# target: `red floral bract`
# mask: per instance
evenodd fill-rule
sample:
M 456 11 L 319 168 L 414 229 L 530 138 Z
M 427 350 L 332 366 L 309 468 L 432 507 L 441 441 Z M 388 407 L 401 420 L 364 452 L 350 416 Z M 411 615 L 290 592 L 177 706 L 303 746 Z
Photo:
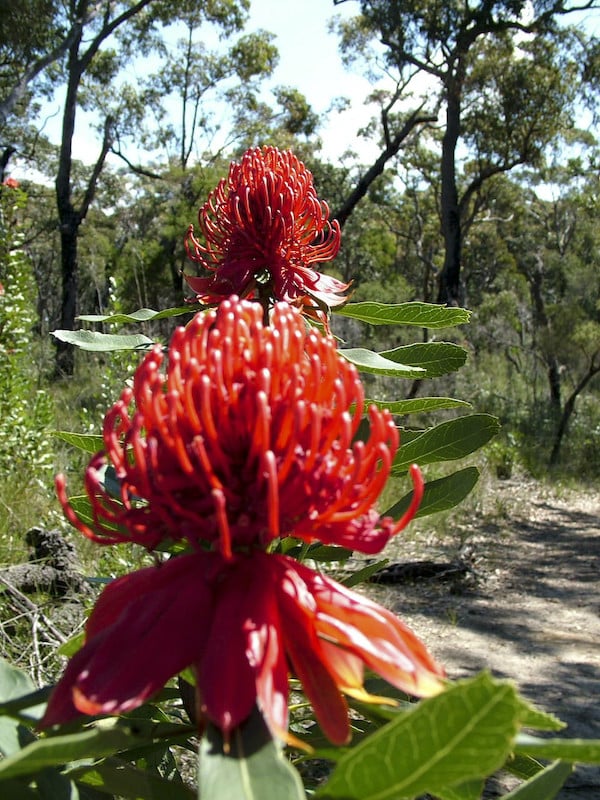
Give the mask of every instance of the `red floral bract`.
M 340 231 L 337 221 L 330 222 L 328 206 L 318 199 L 311 174 L 292 152 L 280 152 L 275 146 L 247 150 L 239 163 L 231 163 L 228 178 L 222 180 L 199 211 L 198 218 L 204 244 L 194 234 L 193 225 L 189 228 L 185 242 L 188 256 L 211 274 L 199 277 L 185 276 L 200 302 L 214 303 L 233 294 L 243 297 L 256 297 L 286 301 L 301 308 L 308 315 L 327 323 L 327 309 L 346 303 L 349 285 L 315 270 L 312 265 L 329 261 L 336 256 L 340 245 Z
M 363 665 L 375 670 L 394 685 L 413 695 L 426 696 L 440 692 L 442 673 L 415 635 L 389 611 L 288 557 L 257 552 L 251 556 L 235 555 L 229 560 L 214 552 L 184 555 L 123 577 L 106 586 L 86 625 L 86 644 L 71 660 L 49 703 L 41 726 L 69 722 L 81 714 L 118 714 L 137 707 L 158 692 L 169 678 L 190 666 L 195 670 L 199 710 L 223 730 L 225 736 L 248 717 L 256 702 L 273 733 L 285 738 L 288 721 L 288 670 L 290 666 L 301 681 L 323 730 L 332 742 L 340 744 L 349 739 L 348 709 L 342 693 L 369 699 L 362 687 Z
M 335 743 L 346 742 L 350 734 L 345 694 L 366 698 L 362 678 L 365 665 L 407 693 L 425 697 L 441 690 L 442 671 L 410 630 L 388 611 L 287 556 L 270 551 L 279 537 L 293 536 L 308 542 L 317 540 L 373 554 L 414 515 L 424 491 L 420 472 L 413 467 L 414 499 L 401 521 L 380 517 L 373 505 L 382 489 L 399 442 L 390 413 L 371 408 L 369 441 L 355 441 L 365 401 L 355 368 L 339 355 L 333 338 L 307 328 L 300 313 L 282 302 L 274 307 L 269 326 L 263 324 L 260 304 L 231 298 L 174 332 L 164 375 L 159 371 L 164 357 L 159 346 L 147 355 L 135 374 L 134 385 L 106 415 L 104 429 L 105 451 L 94 456 L 86 473 L 86 487 L 92 510 L 92 523 L 82 522 L 66 498 L 64 477 L 57 477 L 58 494 L 68 517 L 87 537 L 106 544 L 133 540 L 151 550 L 172 540 L 188 542 L 187 551 L 165 562 L 119 578 L 105 588 L 87 622 L 85 645 L 70 661 L 50 700 L 41 726 L 68 722 L 80 714 L 122 713 L 139 706 L 159 691 L 169 679 L 190 666 L 196 675 L 198 709 L 228 736 L 257 705 L 274 735 L 285 737 L 288 723 L 288 671 L 298 676 L 326 735 Z M 107 462 L 114 470 L 121 497 L 117 500 L 103 484 Z

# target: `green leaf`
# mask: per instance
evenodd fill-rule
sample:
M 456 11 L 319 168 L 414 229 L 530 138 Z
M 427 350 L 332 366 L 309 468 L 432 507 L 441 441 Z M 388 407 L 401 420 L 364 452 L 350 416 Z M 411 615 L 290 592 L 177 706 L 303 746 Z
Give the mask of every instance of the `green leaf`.
M 553 800 L 556 796 L 572 771 L 572 765 L 565 762 L 557 761 L 546 768 L 524 784 L 504 796 L 502 800 Z
M 305 793 L 299 775 L 282 753 L 281 748 L 272 738 L 259 711 L 255 708 L 248 721 L 240 728 L 235 729 L 231 736 L 229 752 L 224 752 L 225 743 L 220 730 L 210 723 L 200 743 L 198 797 L 213 800 L 305 800 Z
M 439 397 L 416 397 L 418 398 L 393 401 L 383 401 L 371 399 L 365 400 L 365 406 L 375 405 L 379 408 L 389 410 L 392 414 L 403 415 L 414 413 L 425 413 L 433 411 L 458 407 L 471 407 L 470 403 L 458 399 Z
M 104 448 L 104 438 L 100 435 L 84 434 L 62 431 L 53 431 L 53 435 L 58 438 L 77 448 L 89 453 L 95 454 Z
M 511 751 L 519 725 L 519 703 L 515 690 L 510 684 L 494 681 L 486 672 L 471 680 L 458 682 L 436 697 L 422 701 L 411 711 L 401 715 L 357 746 L 341 758 L 328 782 L 316 792 L 317 797 L 344 800 L 398 800 L 428 793 L 439 796 L 445 789 L 460 787 L 491 774 L 502 766 Z
M 77 346 L 85 350 L 97 352 L 103 352 L 127 350 L 146 350 L 154 344 L 153 340 L 142 334 L 121 335 L 113 334 L 106 334 L 85 330 L 57 330 L 52 332 L 53 336 L 61 341 Z
M 520 734 L 514 747 L 516 753 L 529 755 L 535 758 L 550 759 L 559 759 L 567 761 L 594 764 L 600 764 L 600 740 L 570 739 L 543 739 L 524 734 Z
M 392 469 L 392 474 L 403 474 L 411 463 L 426 464 L 463 458 L 481 447 L 499 432 L 500 426 L 498 419 L 486 414 L 473 414 L 442 423 L 426 431 L 411 441 L 402 445 L 397 452 Z
M 35 688 L 28 674 L 11 665 L 4 659 L 0 657 L 0 702 L 4 702 L 21 697 L 34 691 Z
M 423 368 L 427 373 L 421 377 L 428 378 L 435 378 L 458 370 L 466 363 L 467 353 L 465 349 L 455 344 L 446 342 L 429 342 L 427 343 L 417 343 L 381 352 L 380 356 L 384 358 L 404 365 Z
M 348 588 L 367 581 L 377 572 L 389 563 L 389 559 L 386 558 L 369 564 L 353 572 L 347 577 L 343 578 L 340 582 Z
M 134 735 L 128 727 L 114 719 L 99 720 L 93 727 L 75 733 L 47 737 L 39 739 L 0 761 L 0 781 L 18 776 L 34 774 L 45 767 L 61 765 L 71 761 L 86 758 L 96 758 L 112 754 L 146 741 L 138 735 Z
M 181 782 L 165 779 L 155 772 L 145 769 L 141 769 L 119 758 L 111 757 L 99 764 L 95 764 L 90 768 L 78 768 L 69 772 L 70 777 L 75 778 L 83 784 L 99 789 L 104 792 L 134 800 L 141 798 L 145 800 L 195 800 L 197 794 Z
M 543 768 L 543 764 L 531 757 L 526 755 L 513 753 L 505 764 L 503 768 L 510 773 L 523 780 L 528 780 L 540 772 Z
M 362 348 L 351 348 L 349 349 L 340 349 L 338 353 L 355 365 L 361 371 L 376 374 L 413 379 L 426 377 L 426 373 L 424 369 L 417 367 L 403 365 L 387 359 L 375 352 Z
M 439 791 L 439 800 L 480 800 L 483 791 L 485 780 L 479 779 L 460 784 L 454 787 L 448 787 Z
M 426 483 L 423 499 L 415 517 L 422 517 L 450 509 L 462 502 L 475 486 L 479 478 L 479 470 L 475 467 L 471 466 L 439 479 Z M 412 499 L 411 491 L 384 513 L 398 520 L 408 508 Z
M 0 657 L 0 700 L 5 707 L 12 701 L 17 700 L 24 695 L 30 695 L 34 688 L 32 681 L 27 674 L 12 666 Z M 3 715 L 0 719 L 0 753 L 4 756 L 8 756 L 20 750 L 24 741 L 28 741 L 31 735 L 17 720 Z
M 342 562 L 347 560 L 352 554 L 353 550 L 336 545 L 324 545 L 320 543 L 316 543 L 307 548 L 305 544 L 301 543 L 286 549 L 285 554 L 296 559 L 301 556 L 303 560 L 308 559 L 320 562 Z
M 417 302 L 388 305 L 376 302 L 360 302 L 345 305 L 342 309 L 336 310 L 338 314 L 375 325 L 390 324 L 412 325 L 432 329 L 451 327 L 470 322 L 470 312 L 464 309 Z
M 93 529 L 95 525 L 91 502 L 87 496 L 74 496 L 69 498 L 69 504 L 81 521 Z M 116 525 L 103 520 L 102 527 L 109 530 L 113 530 L 123 532 L 123 530 Z
M 28 722 L 37 721 L 42 717 L 45 710 L 46 704 L 53 687 L 45 687 L 40 689 L 4 702 L 0 702 L 0 715 L 5 715 Z
M 185 307 L 173 308 L 157 311 L 147 308 L 143 308 L 129 314 L 97 315 L 81 315 L 76 318 L 87 322 L 98 323 L 124 324 L 144 322 L 179 316 L 196 312 L 201 307 L 194 305 L 190 305 Z
M 525 727 L 548 731 L 557 731 L 565 728 L 566 724 L 553 715 L 543 711 L 526 700 L 522 697 L 520 697 L 522 713 L 521 714 L 521 724 Z
M 61 644 L 57 650 L 57 655 L 69 658 L 76 654 L 83 646 L 85 642 L 85 631 L 83 630 L 73 635 L 66 641 Z

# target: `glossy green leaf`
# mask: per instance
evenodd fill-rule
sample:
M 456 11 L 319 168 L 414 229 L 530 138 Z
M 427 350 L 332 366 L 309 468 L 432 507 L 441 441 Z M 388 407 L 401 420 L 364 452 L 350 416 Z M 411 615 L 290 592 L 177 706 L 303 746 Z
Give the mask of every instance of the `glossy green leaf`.
M 86 330 L 57 330 L 52 332 L 53 336 L 61 341 L 71 344 L 85 350 L 97 352 L 104 352 L 130 350 L 140 350 L 144 351 L 154 344 L 153 340 L 142 334 L 119 335 L 115 334 L 107 334 Z
M 465 349 L 455 344 L 446 342 L 429 342 L 427 343 L 417 343 L 381 352 L 381 357 L 404 365 L 423 368 L 426 372 L 423 378 L 433 378 L 457 371 L 466 363 L 467 353 Z
M 69 498 L 69 503 L 71 507 L 75 512 L 78 518 L 85 524 L 91 527 L 94 527 L 94 520 L 91 502 L 86 495 L 78 495 Z M 121 530 L 115 525 L 103 520 L 102 527 L 111 530 Z
M 479 470 L 475 467 L 471 466 L 439 479 L 426 483 L 423 499 L 415 517 L 421 517 L 447 510 L 456 506 L 472 491 L 479 478 Z M 412 499 L 411 491 L 384 513 L 398 520 L 408 508 Z
M 459 407 L 471 407 L 470 403 L 458 399 L 441 397 L 417 397 L 417 398 L 393 401 L 383 401 L 372 399 L 368 399 L 364 402 L 366 406 L 375 405 L 379 408 L 389 410 L 392 414 L 401 415 L 406 415 L 414 413 L 422 413 Z
M 535 758 L 548 759 L 555 759 L 592 764 L 600 764 L 600 739 L 595 740 L 575 739 L 560 739 L 556 738 L 542 739 L 525 734 L 521 734 L 516 741 L 515 752 L 526 754 Z
M 428 792 L 437 796 L 450 787 L 457 789 L 469 782 L 481 779 L 499 769 L 511 752 L 519 725 L 519 702 L 514 688 L 509 684 L 493 680 L 488 674 L 484 673 L 471 680 L 458 682 L 436 697 L 421 701 L 412 711 L 404 713 L 354 748 L 339 761 L 329 781 L 315 793 L 317 797 L 344 800 L 397 800 L 417 797 Z
M 338 314 L 375 325 L 384 325 L 398 324 L 416 326 L 434 329 L 451 327 L 470 322 L 470 312 L 464 309 L 419 302 L 412 302 L 388 305 L 371 301 L 365 302 L 351 303 L 336 311 Z
M 179 316 L 187 314 L 193 313 L 202 307 L 193 305 L 183 307 L 173 308 L 157 311 L 147 308 L 143 308 L 129 314 L 97 315 L 79 315 L 77 319 L 88 322 L 96 323 L 125 324 L 144 322 Z
M 4 714 L 9 706 L 10 702 L 16 700 L 24 695 L 29 695 L 34 689 L 33 684 L 27 674 L 12 666 L 0 657 L 0 700 L 4 706 Z M 29 732 L 23 727 L 18 719 L 2 716 L 0 720 L 0 755 L 9 756 L 20 749 L 30 736 Z
M 497 418 L 486 414 L 472 414 L 442 423 L 424 432 L 410 442 L 404 440 L 396 455 L 392 469 L 392 474 L 403 474 L 411 463 L 417 463 L 422 466 L 426 464 L 463 458 L 480 448 L 499 432 L 500 426 Z
M 54 431 L 53 435 L 58 438 L 77 448 L 89 453 L 94 454 L 98 452 L 104 448 L 104 441 L 102 435 L 85 434 L 63 431 Z
M 231 736 L 229 752 L 224 751 L 225 744 L 220 730 L 210 723 L 200 743 L 198 798 L 214 800 L 305 800 L 305 794 L 300 776 L 285 757 L 278 743 L 273 740 L 259 711 L 255 708 L 249 719 L 242 727 L 235 730 Z
M 553 800 L 557 795 L 563 785 L 572 772 L 572 765 L 566 762 L 557 761 L 546 768 L 528 781 L 504 796 L 503 800 Z
M 438 796 L 439 800 L 480 800 L 483 790 L 485 782 L 483 779 L 475 779 L 477 780 L 468 781 L 453 787 L 449 787 L 439 790 Z
M 426 374 L 425 370 L 418 367 L 409 366 L 398 363 L 385 358 L 375 352 L 362 348 L 351 348 L 349 349 L 340 349 L 338 353 L 355 365 L 359 371 L 383 375 L 413 379 L 420 378 L 424 378 Z
M 384 559 L 378 560 L 352 572 L 348 576 L 343 578 L 340 582 L 346 586 L 351 587 L 367 581 L 377 572 L 389 563 L 389 559 Z
M 144 738 L 131 732 L 126 725 L 120 724 L 114 718 L 97 722 L 92 728 L 69 734 L 45 737 L 39 739 L 0 761 L 0 781 L 9 778 L 34 774 L 45 767 L 61 765 L 79 759 L 105 756 L 145 742 Z
M 70 771 L 69 775 L 83 784 L 120 797 L 135 800 L 142 798 L 146 800 L 195 800 L 197 794 L 180 781 L 167 780 L 155 772 L 147 769 L 141 769 L 117 757 L 112 757 L 89 768 L 77 769 Z

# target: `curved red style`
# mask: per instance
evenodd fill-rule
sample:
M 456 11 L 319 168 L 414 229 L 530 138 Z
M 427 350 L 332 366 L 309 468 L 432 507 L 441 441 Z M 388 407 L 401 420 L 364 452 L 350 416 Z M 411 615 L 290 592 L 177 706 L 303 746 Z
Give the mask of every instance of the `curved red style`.
M 184 276 L 200 302 L 211 304 L 231 295 L 287 302 L 298 307 L 306 314 L 327 324 L 327 311 L 346 302 L 349 285 L 317 271 L 314 266 L 334 259 L 340 247 L 340 230 L 337 221 L 330 222 L 328 206 L 316 195 L 312 175 L 293 153 L 268 146 L 248 150 L 238 163 L 231 163 L 228 178 L 221 180 L 199 211 L 198 218 L 202 238 L 197 237 L 190 225 L 185 244 L 189 258 L 203 267 L 209 274 L 200 277 Z

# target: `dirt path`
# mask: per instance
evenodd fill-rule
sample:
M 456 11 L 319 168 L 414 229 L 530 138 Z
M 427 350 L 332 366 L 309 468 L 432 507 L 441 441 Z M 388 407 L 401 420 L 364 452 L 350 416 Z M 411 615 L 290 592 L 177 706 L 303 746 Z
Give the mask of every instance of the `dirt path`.
M 487 667 L 497 676 L 515 680 L 523 695 L 568 724 L 564 734 L 573 737 L 600 738 L 600 492 L 554 494 L 533 482 L 514 480 L 498 483 L 494 488 L 494 503 L 505 512 L 493 524 L 474 518 L 462 532 L 476 577 L 453 581 L 423 580 L 377 589 L 384 602 L 402 616 L 426 642 L 452 678 L 467 677 Z M 600 768 L 579 767 L 558 796 L 563 800 L 592 800 L 600 797 Z M 405 549 L 385 554 L 402 561 L 412 558 L 443 559 L 455 556 L 457 539 L 450 543 L 423 536 L 408 555 Z M 510 788 L 507 781 L 497 790 Z

